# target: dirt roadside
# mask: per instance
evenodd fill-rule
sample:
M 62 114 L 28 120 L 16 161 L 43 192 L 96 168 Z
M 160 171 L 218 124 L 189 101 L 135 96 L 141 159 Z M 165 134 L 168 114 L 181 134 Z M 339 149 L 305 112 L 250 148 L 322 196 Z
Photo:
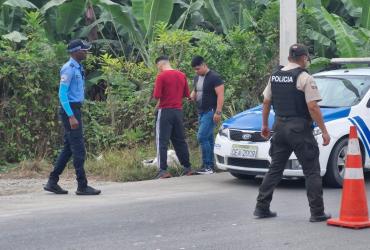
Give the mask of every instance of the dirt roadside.
M 42 178 L 21 178 L 17 179 L 1 178 L 0 181 L 0 196 L 5 196 L 10 195 L 30 193 L 41 192 L 45 192 L 43 189 L 43 185 L 46 184 L 47 180 L 46 178 L 40 179 Z M 60 180 L 59 184 L 65 189 L 69 190 L 69 192 L 73 192 L 76 190 L 77 186 L 76 180 L 72 178 L 65 178 Z M 114 182 L 110 182 L 95 180 L 91 178 L 89 180 L 89 185 L 94 186 L 99 186 L 99 187 L 113 183 Z

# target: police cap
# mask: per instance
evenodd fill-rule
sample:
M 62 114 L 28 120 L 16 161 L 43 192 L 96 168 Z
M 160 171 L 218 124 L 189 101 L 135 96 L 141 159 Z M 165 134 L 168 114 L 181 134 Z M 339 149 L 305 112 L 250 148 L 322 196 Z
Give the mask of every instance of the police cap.
M 91 48 L 91 44 L 85 41 L 80 39 L 75 39 L 77 40 L 72 40 L 68 45 L 67 49 L 69 53 L 71 53 L 80 50 L 89 50 Z
M 308 50 L 306 46 L 302 44 L 294 44 L 290 47 L 289 52 L 289 56 L 292 57 L 296 57 L 304 55 L 309 56 L 309 54 Z

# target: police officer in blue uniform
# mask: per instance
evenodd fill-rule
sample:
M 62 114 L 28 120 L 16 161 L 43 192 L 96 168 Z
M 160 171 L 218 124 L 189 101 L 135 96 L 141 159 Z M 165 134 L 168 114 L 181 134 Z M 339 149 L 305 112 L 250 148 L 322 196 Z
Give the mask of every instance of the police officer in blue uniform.
M 101 191 L 89 186 L 84 169 L 84 165 L 86 154 L 83 133 L 82 114 L 81 110 L 84 99 L 84 88 L 85 82 L 84 69 L 80 63 L 86 58 L 87 52 L 92 46 L 86 42 L 78 39 L 70 42 L 67 49 L 70 54 L 70 60 L 61 68 L 60 75 L 59 99 L 61 107 L 59 113 L 64 129 L 64 146 L 58 157 L 53 170 L 50 174 L 48 182 L 44 187 L 44 190 L 58 194 L 65 194 L 69 193 L 58 185 L 59 177 L 62 173 L 71 157 L 73 158 L 73 163 L 77 177 L 78 187 L 76 193 L 78 195 L 98 195 Z
M 263 121 L 261 135 L 266 138 L 270 138 L 270 130 L 268 125 L 268 121 L 271 105 L 273 106 L 275 113 L 275 121 L 272 130 L 274 131 L 271 142 L 269 153 L 271 157 L 271 165 L 260 187 L 255 210 L 253 214 L 259 218 L 265 218 L 274 217 L 278 214 L 270 210 L 270 205 L 274 190 L 281 179 L 287 162 L 292 152 L 294 152 L 302 168 L 306 183 L 307 196 L 310 208 L 311 215 L 309 221 L 314 222 L 326 221 L 331 215 L 324 212 L 324 208 L 322 182 L 320 174 L 319 153 L 319 149 L 316 141 L 313 135 L 313 122 L 314 120 L 322 132 L 323 146 L 328 145 L 331 140 L 323 120 L 320 109 L 317 103 L 321 98 L 315 82 L 312 76 L 307 73 L 306 69 L 310 60 L 307 48 L 301 44 L 295 44 L 290 47 L 289 54 L 289 63 L 284 67 L 278 70 L 271 75 L 270 80 L 264 92 L 263 111 Z

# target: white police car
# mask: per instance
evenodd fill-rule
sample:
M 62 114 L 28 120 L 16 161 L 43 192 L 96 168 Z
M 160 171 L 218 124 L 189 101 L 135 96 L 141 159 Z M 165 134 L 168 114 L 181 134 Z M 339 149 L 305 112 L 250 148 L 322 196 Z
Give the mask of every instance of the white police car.
M 314 75 L 322 99 L 319 103 L 324 120 L 331 138 L 330 144 L 324 147 L 322 143 L 321 131 L 317 126 L 313 132 L 318 142 L 320 150 L 320 157 L 321 173 L 327 185 L 333 187 L 341 187 L 344 173 L 344 166 L 348 141 L 349 127 L 353 125 L 357 126 L 365 170 L 370 168 L 370 75 L 370 66 L 369 68 L 343 69 L 322 72 Z M 264 175 L 268 170 L 271 159 L 268 153 L 270 145 L 260 134 L 262 122 L 262 104 L 236 115 L 228 120 L 224 121 L 217 135 L 214 150 L 217 168 L 229 171 L 234 176 L 241 179 L 253 178 L 258 175 Z M 302 168 L 293 152 L 284 171 L 284 177 L 303 177 Z M 358 59 L 333 59 L 332 62 L 341 63 L 365 63 L 370 65 L 370 57 L 362 60 Z M 269 117 L 269 126 L 271 127 L 274 121 L 274 114 L 272 110 Z

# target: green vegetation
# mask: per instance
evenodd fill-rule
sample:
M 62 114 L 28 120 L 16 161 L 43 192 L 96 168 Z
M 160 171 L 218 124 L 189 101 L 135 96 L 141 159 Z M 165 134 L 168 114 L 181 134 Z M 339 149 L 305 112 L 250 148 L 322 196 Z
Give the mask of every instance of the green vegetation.
M 80 37 L 88 39 L 93 45 L 92 51 L 85 63 L 87 78 L 86 86 L 87 100 L 84 106 L 84 120 L 89 172 L 113 180 L 125 181 L 147 179 L 153 176 L 152 170 L 141 167 L 141 160 L 154 156 L 154 101 L 150 98 L 156 73 L 153 61 L 158 55 L 165 54 L 170 56 L 173 66 L 183 71 L 189 76 L 189 84 L 194 73 L 189 64 L 193 55 L 200 54 L 207 59 L 209 66 L 221 74 L 226 83 L 224 119 L 261 102 L 260 96 L 271 70 L 277 65 L 278 47 L 279 5 L 277 0 L 175 0 L 69 0 L 0 0 L 0 165 L 32 160 L 40 162 L 44 159 L 51 162 L 56 155 L 61 143 L 61 129 L 57 118 L 58 101 L 59 69 L 68 58 L 65 44 L 72 38 Z M 365 0 L 305 0 L 298 2 L 299 20 L 299 41 L 309 45 L 315 57 L 312 70 L 317 71 L 326 66 L 330 57 L 367 55 L 370 51 L 370 3 Z M 195 132 L 197 120 L 195 108 L 191 103 L 184 103 L 185 123 L 189 140 L 195 160 L 194 165 L 199 165 Z M 102 160 L 95 160 L 102 154 Z

